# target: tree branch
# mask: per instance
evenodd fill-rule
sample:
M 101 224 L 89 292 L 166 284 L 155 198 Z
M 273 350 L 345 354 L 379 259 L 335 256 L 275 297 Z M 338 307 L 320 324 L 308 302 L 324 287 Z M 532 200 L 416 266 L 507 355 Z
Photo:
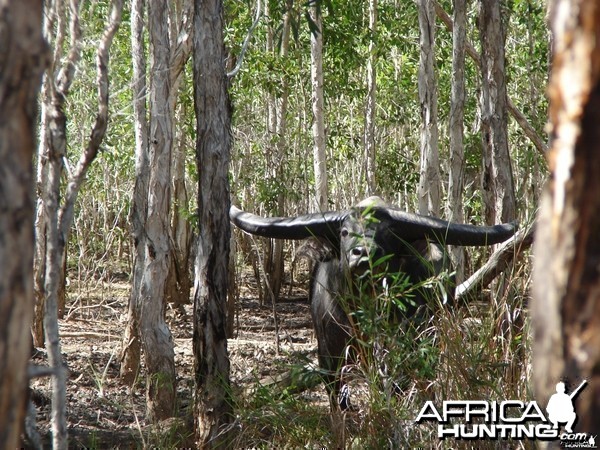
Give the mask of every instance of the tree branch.
M 74 79 L 75 69 L 80 57 L 80 50 L 82 33 L 79 18 L 80 0 L 71 0 L 70 5 L 70 29 L 69 33 L 70 37 L 70 47 L 68 55 L 56 79 L 56 86 L 59 94 L 66 97 Z M 61 51 L 61 49 L 56 49 L 56 51 Z M 54 60 L 57 62 L 60 60 Z
M 491 283 L 493 279 L 506 269 L 513 261 L 513 260 L 532 245 L 534 238 L 535 222 L 533 222 L 526 227 L 520 230 L 509 240 L 500 245 L 487 262 L 468 279 L 458 286 L 455 292 L 455 299 L 460 302 L 471 296 L 476 296 L 480 291 Z
M 227 77 L 231 78 L 237 74 L 241 68 L 246 50 L 248 49 L 250 39 L 254 31 L 260 20 L 262 7 L 261 6 L 261 0 L 257 0 L 256 12 L 254 21 L 248 31 L 248 33 L 245 39 L 236 65 L 233 70 L 227 73 Z
M 108 85 L 108 73 L 109 51 L 115 34 L 120 26 L 124 0 L 113 0 L 110 18 L 98 47 L 96 60 L 97 64 L 97 80 L 98 110 L 87 146 L 80 158 L 73 176 L 69 181 L 64 203 L 59 214 L 59 220 L 60 234 L 64 246 L 66 243 L 74 214 L 74 206 L 78 193 L 87 173 L 88 168 L 96 157 L 107 129 L 109 92 Z

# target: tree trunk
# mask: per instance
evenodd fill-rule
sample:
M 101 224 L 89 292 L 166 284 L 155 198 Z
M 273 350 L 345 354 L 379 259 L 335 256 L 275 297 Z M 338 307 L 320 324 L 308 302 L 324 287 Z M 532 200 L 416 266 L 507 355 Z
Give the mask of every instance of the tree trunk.
M 449 132 L 450 136 L 450 167 L 448 189 L 447 217 L 452 222 L 462 223 L 464 219 L 463 214 L 463 199 L 462 195 L 464 187 L 464 131 L 465 77 L 466 19 L 466 0 L 454 0 L 453 29 L 452 78 Z M 450 249 L 452 260 L 456 273 L 456 284 L 460 284 L 464 278 L 464 248 L 460 246 L 455 246 Z
M 289 83 L 286 76 L 282 81 L 281 96 L 277 97 L 273 94 L 269 94 L 267 99 L 268 117 L 268 130 L 271 135 L 265 160 L 266 164 L 266 171 L 273 180 L 280 180 L 284 177 L 286 137 L 287 125 L 287 110 L 289 91 Z M 264 252 L 263 265 L 264 276 L 262 292 L 266 293 L 272 302 L 279 297 L 284 276 L 284 240 L 262 239 Z M 283 22 L 279 58 L 287 59 L 289 47 L 292 9 L 293 5 L 291 1 L 287 1 Z M 274 209 L 269 208 L 269 215 L 284 216 L 285 192 L 279 187 L 276 194 L 276 203 Z M 268 29 L 266 52 L 276 53 L 273 40 L 273 33 L 271 28 Z M 265 1 L 265 15 L 269 18 L 269 4 Z
M 172 126 L 172 113 L 169 100 L 171 86 L 170 79 L 170 46 L 167 24 L 167 4 L 158 0 L 151 0 L 148 4 L 148 12 L 150 52 L 150 88 L 149 97 L 150 113 L 148 159 L 149 170 L 147 198 L 147 213 L 144 225 L 144 232 L 139 290 L 136 296 L 136 303 L 141 342 L 145 357 L 147 372 L 146 394 L 147 402 L 147 415 L 152 420 L 163 419 L 171 416 L 175 405 L 176 383 L 174 360 L 174 346 L 171 334 L 164 317 L 166 279 L 168 274 L 170 249 L 169 234 L 169 218 L 171 174 L 170 170 L 173 135 Z
M 139 333 L 139 320 L 136 299 L 139 292 L 142 275 L 145 240 L 144 235 L 144 224 L 147 213 L 149 173 L 148 150 L 148 129 L 146 99 L 147 90 L 146 81 L 146 56 L 144 48 L 144 22 L 145 0 L 133 0 L 131 7 L 131 35 L 133 76 L 132 87 L 135 142 L 135 181 L 131 209 L 129 218 L 134 246 L 134 259 L 132 285 L 128 307 L 128 317 L 122 346 L 120 376 L 124 383 L 132 386 L 139 372 L 141 353 L 141 345 Z
M 545 155 L 547 151 L 547 147 L 545 143 L 528 121 L 521 111 L 517 109 L 511 100 L 507 96 L 507 107 L 509 112 L 522 129 L 525 134 L 536 148 L 540 154 Z M 452 20 L 437 1 L 433 0 L 436 12 L 438 16 L 444 23 L 447 28 L 451 31 L 453 30 L 453 24 Z M 472 44 L 467 39 L 466 44 L 466 52 L 471 58 L 477 67 L 481 70 L 481 59 L 480 55 Z
M 156 13 L 159 17 L 149 29 L 154 33 L 151 37 L 152 67 L 160 67 L 161 73 L 152 70 L 151 87 L 158 86 L 158 92 L 152 88 L 150 125 L 147 118 L 146 87 L 147 68 L 144 41 L 144 16 L 146 5 L 145 0 L 132 1 L 131 27 L 133 72 L 133 102 L 136 146 L 136 175 L 130 217 L 131 228 L 134 241 L 134 274 L 128 310 L 128 318 L 122 346 L 120 377 L 129 385 L 133 384 L 139 371 L 141 351 L 140 321 L 142 308 L 146 308 L 142 299 L 142 280 L 151 278 L 159 290 L 153 299 L 152 309 L 158 309 L 147 319 L 146 329 L 149 348 L 144 347 L 146 356 L 154 360 L 153 366 L 164 382 L 164 389 L 157 386 L 148 391 L 151 414 L 159 418 L 169 416 L 174 404 L 174 387 L 167 386 L 174 381 L 174 357 L 170 335 L 164 320 L 164 300 L 172 300 L 179 304 L 187 301 L 191 282 L 189 278 L 188 263 L 191 240 L 190 226 L 179 208 L 187 207 L 187 193 L 185 187 L 185 154 L 182 149 L 174 150 L 173 135 L 175 120 L 174 114 L 180 77 L 191 50 L 191 1 L 185 0 L 176 3 L 168 22 L 162 23 L 167 17 L 167 11 Z M 160 250 L 168 249 L 167 273 L 154 280 L 154 275 L 146 273 L 152 255 L 148 252 L 161 227 L 165 227 L 166 236 L 160 235 Z M 164 191 L 164 183 L 168 183 L 173 192 L 175 206 L 171 224 L 168 219 L 170 199 L 169 191 Z M 164 358 L 147 355 L 146 351 L 154 352 L 152 343 L 154 339 L 160 339 Z M 148 230 L 152 226 L 154 238 L 149 239 Z M 151 147 L 149 139 L 149 127 L 153 137 Z M 172 169 L 164 166 L 167 157 Z M 161 258 L 159 266 L 161 271 L 165 263 Z M 160 190 L 158 196 L 151 189 Z M 157 105 L 152 99 L 162 103 Z M 171 173 L 176 174 L 171 181 Z M 169 106 L 161 107 L 163 102 Z
M 185 179 L 185 142 L 181 132 L 176 132 L 175 136 L 180 138 L 175 140 L 173 148 L 172 169 L 173 178 L 171 187 L 173 194 L 173 208 L 170 226 L 170 240 L 172 244 L 165 296 L 167 301 L 172 303 L 179 308 L 190 303 L 190 291 L 192 284 L 190 274 L 189 265 L 192 237 L 191 225 L 185 213 L 187 209 L 189 199 Z M 173 117 L 182 117 L 181 111 Z
M 482 72 L 482 102 L 481 106 L 483 157 L 483 192 L 486 223 L 491 225 L 515 220 L 515 198 L 514 185 L 508 143 L 507 116 L 507 98 L 505 76 L 504 31 L 500 13 L 500 3 L 496 0 L 481 0 L 481 6 L 479 24 L 482 52 L 481 56 Z
M 44 329 L 43 325 L 45 306 L 45 287 L 46 259 L 47 247 L 46 242 L 47 238 L 46 217 L 43 199 L 48 180 L 49 147 L 44 137 L 49 133 L 49 118 L 46 105 L 50 103 L 51 89 L 51 80 L 47 78 L 43 81 L 40 98 L 41 103 L 39 135 L 36 184 L 36 212 L 35 227 L 34 260 L 33 270 L 34 274 L 34 313 L 32 329 L 33 346 L 38 347 L 44 347 Z M 53 23 L 53 12 L 51 7 L 47 7 L 44 16 L 44 32 L 46 39 L 50 40 Z
M 110 17 L 98 47 L 96 56 L 97 80 L 97 113 L 90 137 L 73 172 L 70 176 L 64 194 L 60 193 L 63 161 L 66 155 L 66 128 L 67 118 L 64 112 L 64 103 L 74 76 L 76 62 L 79 61 L 81 33 L 79 23 L 79 1 L 70 2 L 70 50 L 60 71 L 53 66 L 46 77 L 52 80 L 56 71 L 56 78 L 49 86 L 49 103 L 44 105 L 48 122 L 43 128 L 47 132 L 42 138 L 47 145 L 48 157 L 47 185 L 41 187 L 46 223 L 45 245 L 46 249 L 44 288 L 44 332 L 49 364 L 54 370 L 52 381 L 52 423 L 53 447 L 57 449 L 67 448 L 66 409 L 66 368 L 63 362 L 59 338 L 58 319 L 59 291 L 65 277 L 64 268 L 64 256 L 73 221 L 75 205 L 79 191 L 85 179 L 87 171 L 97 155 L 106 132 L 108 120 L 108 64 L 109 50 L 114 36 L 120 24 L 123 5 L 123 0 L 114 0 L 111 5 Z M 61 48 L 63 37 L 60 25 L 57 30 L 54 63 L 60 62 Z M 58 16 L 62 14 L 61 2 L 54 5 Z M 61 196 L 64 200 L 61 206 L 60 202 Z
M 0 280 L 0 328 L 3 334 L 0 343 L 0 448 L 18 448 L 21 428 L 24 421 L 28 383 L 27 366 L 31 350 L 30 326 L 32 322 L 34 301 L 33 288 L 33 245 L 34 209 L 33 190 L 34 182 L 32 161 L 35 144 L 35 130 L 37 97 L 45 64 L 48 60 L 47 48 L 42 36 L 42 1 L 12 1 L 0 0 L 0 35 L 3 36 L 0 53 L 0 172 Z
M 66 101 L 75 73 L 75 68 L 80 56 L 79 50 L 81 35 L 78 13 L 78 2 L 73 2 L 68 15 L 62 2 L 53 1 L 48 3 L 48 10 L 44 17 L 44 27 L 45 37 L 53 48 L 53 59 L 47 72 L 42 90 L 42 105 L 40 135 L 40 143 L 38 152 L 38 211 L 37 211 L 34 285 L 36 301 L 33 328 L 34 345 L 42 347 L 45 341 L 43 324 L 45 311 L 46 284 L 47 264 L 49 251 L 48 224 L 50 220 L 54 220 L 57 228 L 60 182 L 67 145 L 67 118 L 64 111 Z M 70 53 L 65 57 L 63 48 L 68 20 L 70 21 Z M 54 195 L 57 200 L 51 213 L 53 218 L 48 216 L 47 200 L 49 195 Z M 57 309 L 62 302 L 64 309 L 64 288 L 60 299 L 60 288 L 63 284 L 64 280 L 57 280 L 58 296 Z M 53 185 L 56 192 L 50 193 L 49 177 L 52 169 L 58 172 L 53 175 L 58 182 Z M 63 255 L 59 255 L 62 267 Z
M 226 428 L 232 419 L 232 407 L 229 383 L 229 361 L 227 349 L 226 324 L 230 229 L 229 212 L 230 203 L 228 175 L 231 144 L 231 112 L 228 95 L 225 65 L 226 56 L 223 38 L 223 0 L 196 1 L 194 20 L 194 95 L 197 126 L 196 156 L 198 170 L 200 174 L 198 190 L 198 209 L 200 229 L 198 252 L 196 263 L 196 280 L 194 300 L 194 331 L 193 340 L 195 387 L 195 439 L 198 447 L 227 447 L 228 434 Z
M 376 159 L 375 136 L 376 102 L 376 75 L 377 53 L 377 0 L 369 0 L 369 31 L 370 35 L 369 48 L 369 54 L 367 62 L 367 93 L 365 117 L 365 132 L 364 136 L 365 156 L 366 167 L 365 168 L 367 195 L 371 196 L 376 194 Z
M 314 145 L 313 150 L 315 181 L 315 197 L 317 210 L 326 211 L 328 208 L 328 188 L 326 158 L 326 145 L 324 119 L 323 68 L 323 37 L 322 18 L 320 4 L 316 4 L 310 8 L 311 21 L 312 20 L 317 29 L 311 31 L 311 79 L 312 87 L 313 135 Z
M 48 183 L 44 198 L 44 205 L 46 220 L 47 240 L 45 269 L 46 267 L 44 289 L 45 294 L 44 303 L 45 308 L 44 317 L 44 324 L 45 340 L 49 366 L 56 370 L 52 380 L 52 421 L 51 425 L 54 449 L 67 449 L 66 406 L 66 369 L 63 362 L 59 337 L 58 320 L 58 286 L 60 274 L 60 263 L 61 259 L 59 238 L 58 215 L 62 158 L 66 156 L 55 148 L 49 161 Z M 66 119 L 62 113 L 57 119 L 55 123 L 61 121 L 57 128 L 66 131 Z M 64 139 L 61 146 L 64 144 L 63 150 L 67 147 Z M 66 138 L 63 133 L 62 138 Z
M 179 308 L 190 302 L 190 290 L 192 283 L 189 267 L 192 239 L 192 232 L 187 213 L 189 198 L 186 182 L 186 176 L 185 163 L 187 144 L 183 127 L 176 127 L 177 123 L 182 121 L 185 111 L 182 104 L 177 104 L 183 69 L 188 60 L 191 53 L 192 39 L 192 24 L 193 4 L 192 0 L 177 0 L 174 5 L 169 16 L 171 50 L 171 82 L 172 86 L 169 100 L 173 113 L 172 117 L 173 121 L 174 137 L 172 153 L 172 201 L 173 207 L 170 227 L 171 251 L 168 277 L 166 283 L 166 299 Z
M 440 183 L 437 117 L 437 89 L 435 71 L 434 49 L 435 41 L 435 14 L 433 2 L 429 0 L 419 0 L 420 52 L 420 58 L 418 84 L 422 123 L 421 128 L 421 148 L 420 173 L 418 189 L 419 213 L 426 215 L 439 216 L 440 209 L 441 189 Z
M 598 262 L 600 258 L 600 172 L 600 128 L 600 48 L 597 44 L 600 25 L 600 2 L 585 0 L 556 0 L 551 4 L 550 21 L 555 40 L 552 74 L 549 89 L 552 147 L 548 155 L 551 176 L 542 198 L 534 247 L 534 256 L 532 322 L 534 334 L 533 370 L 536 399 L 540 404 L 546 404 L 558 381 L 565 380 L 570 393 L 584 378 L 590 384 L 576 397 L 575 406 L 578 418 L 574 431 L 596 434 L 600 428 L 600 281 L 598 275 Z

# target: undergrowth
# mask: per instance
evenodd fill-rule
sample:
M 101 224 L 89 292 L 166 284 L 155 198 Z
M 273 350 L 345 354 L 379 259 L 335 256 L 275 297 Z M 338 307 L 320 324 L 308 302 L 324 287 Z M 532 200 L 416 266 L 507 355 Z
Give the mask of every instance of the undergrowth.
M 427 400 L 439 406 L 445 400 L 532 400 L 528 389 L 530 372 L 529 323 L 524 313 L 527 297 L 519 293 L 528 292 L 529 278 L 524 268 L 503 275 L 486 294 L 489 300 L 476 299 L 464 304 L 443 304 L 447 273 L 416 287 L 432 293 L 427 311 L 419 316 L 422 320 L 398 320 L 393 313 L 401 298 L 411 298 L 409 284 L 401 279 L 383 289 L 376 276 L 370 278 L 369 295 L 352 295 L 352 317 L 357 330 L 357 338 L 350 344 L 356 357 L 348 360 L 342 370 L 349 387 L 353 408 L 347 412 L 330 412 L 329 405 L 312 403 L 309 393 L 287 395 L 275 384 L 263 387 L 258 379 L 252 396 L 237 395 L 235 407 L 239 431 L 235 443 L 236 448 L 345 448 L 349 449 L 474 448 L 474 442 L 437 438 L 437 423 L 427 422 L 416 424 L 415 419 Z M 477 448 L 528 448 L 529 442 L 477 441 Z M 299 375 L 307 370 L 305 365 L 294 368 Z

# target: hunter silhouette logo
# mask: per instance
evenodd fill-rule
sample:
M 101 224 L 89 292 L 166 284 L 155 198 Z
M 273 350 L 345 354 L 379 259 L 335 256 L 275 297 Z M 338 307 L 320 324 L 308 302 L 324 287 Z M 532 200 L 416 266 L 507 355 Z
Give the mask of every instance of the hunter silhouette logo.
M 571 393 L 567 393 L 565 382 L 556 383 L 556 393 L 551 396 L 545 409 L 534 400 L 529 401 L 513 400 L 446 400 L 437 406 L 430 400 L 426 401 L 415 419 L 416 424 L 431 422 L 437 425 L 437 435 L 438 439 L 485 440 L 509 439 L 522 440 L 526 439 L 546 441 L 559 440 L 561 448 L 596 448 L 597 436 L 587 432 L 574 432 L 573 429 L 577 416 L 573 402 L 587 384 L 587 380 L 583 380 Z
M 546 409 L 547 411 L 549 420 L 553 423 L 553 429 L 559 429 L 559 423 L 566 423 L 565 430 L 568 434 L 573 432 L 572 428 L 577 418 L 573 403 L 573 400 L 586 385 L 588 380 L 583 380 L 581 384 L 570 394 L 566 394 L 565 389 L 565 383 L 561 382 L 557 383 L 556 388 L 556 393 L 551 396 Z

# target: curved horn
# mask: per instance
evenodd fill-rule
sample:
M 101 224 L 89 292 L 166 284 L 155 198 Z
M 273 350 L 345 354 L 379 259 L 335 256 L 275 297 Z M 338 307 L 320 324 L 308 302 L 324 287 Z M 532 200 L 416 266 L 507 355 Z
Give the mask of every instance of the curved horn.
M 518 229 L 518 223 L 514 222 L 492 226 L 479 226 L 453 223 L 440 219 L 411 213 L 391 208 L 374 208 L 372 214 L 379 219 L 386 219 L 391 222 L 399 237 L 407 241 L 421 239 L 425 237 L 431 238 L 448 245 L 473 246 L 493 245 L 504 241 L 511 237 Z
M 284 218 L 280 217 L 266 218 L 242 211 L 236 207 L 232 205 L 230 209 L 230 220 L 238 227 L 248 233 L 265 237 L 279 239 L 303 239 L 311 237 L 324 237 L 328 238 L 337 237 L 341 224 L 349 212 L 329 212 L 308 214 L 295 217 Z

